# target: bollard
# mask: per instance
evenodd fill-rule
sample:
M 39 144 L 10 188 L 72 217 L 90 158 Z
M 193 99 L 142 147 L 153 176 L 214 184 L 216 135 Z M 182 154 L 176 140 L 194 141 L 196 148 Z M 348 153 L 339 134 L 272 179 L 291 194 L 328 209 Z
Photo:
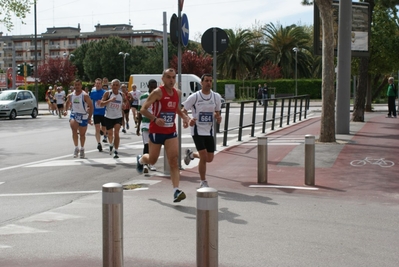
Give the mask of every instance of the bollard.
M 267 137 L 258 137 L 258 183 L 267 183 L 268 169 L 268 159 L 267 146 L 268 142 Z
M 304 161 L 305 169 L 305 185 L 315 185 L 315 136 L 311 135 L 306 135 L 305 138 L 305 163 Z
M 103 185 L 102 195 L 103 207 L 103 267 L 123 267 L 123 188 L 121 184 L 115 183 L 108 183 Z
M 197 242 L 197 267 L 218 267 L 218 192 L 216 189 L 207 187 L 209 188 L 201 188 L 197 190 L 197 232 L 196 236 Z

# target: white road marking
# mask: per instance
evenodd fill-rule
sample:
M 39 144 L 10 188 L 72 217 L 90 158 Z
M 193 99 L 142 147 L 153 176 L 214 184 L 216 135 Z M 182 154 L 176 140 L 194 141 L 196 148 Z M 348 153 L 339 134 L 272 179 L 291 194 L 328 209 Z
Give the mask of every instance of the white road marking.
M 9 224 L 0 228 L 0 235 L 4 235 L 21 234 L 27 234 L 40 233 L 44 233 L 49 232 L 49 231 L 37 229 L 36 228 L 21 226 L 13 224 Z
M 2 184 L 4 184 L 4 182 L 0 182 L 0 186 Z
M 11 197 L 28 196 L 41 196 L 52 195 L 56 195 L 75 194 L 93 194 L 98 193 L 103 191 L 94 190 L 92 191 L 75 191 L 57 192 L 52 192 L 34 193 L 24 193 L 6 194 L 0 194 L 0 197 Z
M 0 249 L 12 248 L 10 247 L 12 246 L 5 245 L 1 245 L 0 243 Z
M 72 215 L 59 213 L 53 212 L 44 212 L 39 214 L 31 216 L 27 218 L 22 219 L 18 222 L 47 222 L 58 221 L 62 221 L 66 220 L 71 219 L 81 218 L 81 216 Z
M 319 190 L 319 188 L 312 187 L 308 187 L 292 186 L 287 186 L 269 185 L 251 185 L 248 187 L 253 188 L 273 188 L 290 189 L 308 190 Z

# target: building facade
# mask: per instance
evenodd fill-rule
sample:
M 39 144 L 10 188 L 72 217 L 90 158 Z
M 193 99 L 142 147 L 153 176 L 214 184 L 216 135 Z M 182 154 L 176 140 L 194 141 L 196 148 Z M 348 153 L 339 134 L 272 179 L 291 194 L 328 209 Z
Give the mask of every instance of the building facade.
M 0 70 L 6 71 L 9 67 L 15 69 L 15 66 L 24 62 L 34 64 L 37 50 L 37 59 L 39 64 L 48 57 L 68 57 L 76 48 L 85 43 L 99 40 L 113 36 L 117 36 L 126 40 L 133 46 L 139 46 L 154 47 L 156 43 L 161 42 L 163 38 L 163 32 L 156 30 L 133 30 L 133 26 L 128 24 L 101 25 L 97 24 L 94 32 L 81 32 L 80 25 L 76 28 L 72 27 L 57 27 L 47 28 L 47 32 L 37 35 L 37 44 L 35 49 L 35 42 L 34 35 L 24 35 L 4 36 L 0 32 Z

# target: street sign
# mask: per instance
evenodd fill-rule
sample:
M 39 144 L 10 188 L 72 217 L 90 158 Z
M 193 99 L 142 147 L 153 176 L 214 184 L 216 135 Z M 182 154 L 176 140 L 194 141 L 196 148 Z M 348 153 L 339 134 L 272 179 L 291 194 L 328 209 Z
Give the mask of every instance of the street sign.
M 187 14 L 183 14 L 181 20 L 181 36 L 182 44 L 183 46 L 187 46 L 189 41 L 189 26 L 188 19 L 186 15 Z
M 178 28 L 178 18 L 176 14 L 173 14 L 170 20 L 170 37 L 171 43 L 175 46 L 179 45 L 178 44 L 178 37 L 179 33 Z
M 216 53 L 218 54 L 222 53 L 227 49 L 229 41 L 229 39 L 226 32 L 223 30 L 219 28 L 209 28 L 203 35 L 201 39 L 201 44 L 203 48 L 207 53 L 212 54 L 213 54 L 214 48 L 213 49 L 214 34 L 213 30 L 216 29 Z

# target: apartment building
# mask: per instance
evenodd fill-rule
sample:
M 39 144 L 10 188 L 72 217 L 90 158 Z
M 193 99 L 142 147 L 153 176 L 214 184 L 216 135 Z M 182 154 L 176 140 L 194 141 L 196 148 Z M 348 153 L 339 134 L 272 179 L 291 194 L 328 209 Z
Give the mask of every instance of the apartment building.
M 128 24 L 122 24 L 104 25 L 96 24 L 94 32 L 81 32 L 80 25 L 76 28 L 72 27 L 55 27 L 47 28 L 47 32 L 37 35 L 37 47 L 35 51 L 35 44 L 34 34 L 28 35 L 24 35 L 4 36 L 0 31 L 0 70 L 6 71 L 6 69 L 13 66 L 13 60 L 15 65 L 25 62 L 34 64 L 36 50 L 37 56 L 38 61 L 43 61 L 48 57 L 65 57 L 71 54 L 76 48 L 85 43 L 99 40 L 113 36 L 118 36 L 128 41 L 133 46 L 139 46 L 154 47 L 156 43 L 161 42 L 163 37 L 163 32 L 156 30 L 133 30 L 133 26 Z

